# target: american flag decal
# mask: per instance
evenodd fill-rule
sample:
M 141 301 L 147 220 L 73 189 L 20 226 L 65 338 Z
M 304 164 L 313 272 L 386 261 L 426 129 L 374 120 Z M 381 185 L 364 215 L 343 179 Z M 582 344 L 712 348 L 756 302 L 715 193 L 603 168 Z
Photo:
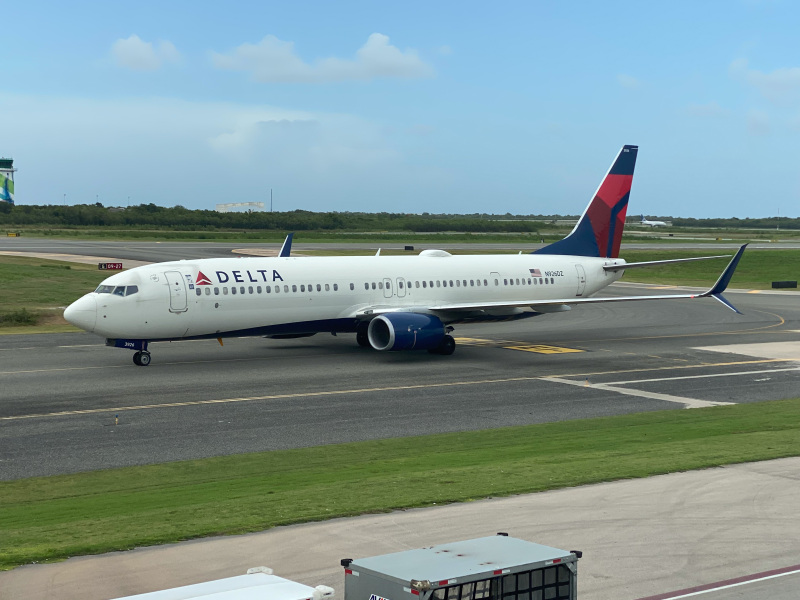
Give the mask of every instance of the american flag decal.
M 529 269 L 530 273 L 532 277 L 542 277 L 541 271 L 538 269 Z

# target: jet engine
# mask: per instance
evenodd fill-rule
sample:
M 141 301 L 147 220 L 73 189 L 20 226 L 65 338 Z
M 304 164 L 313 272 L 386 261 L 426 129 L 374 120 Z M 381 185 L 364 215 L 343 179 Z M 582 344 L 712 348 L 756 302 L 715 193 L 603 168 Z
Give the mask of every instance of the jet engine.
M 384 314 L 376 317 L 370 321 L 367 334 L 369 343 L 375 350 L 384 351 L 417 350 L 434 350 L 440 347 L 446 335 L 445 327 L 439 318 L 431 315 L 412 313 L 397 312 Z

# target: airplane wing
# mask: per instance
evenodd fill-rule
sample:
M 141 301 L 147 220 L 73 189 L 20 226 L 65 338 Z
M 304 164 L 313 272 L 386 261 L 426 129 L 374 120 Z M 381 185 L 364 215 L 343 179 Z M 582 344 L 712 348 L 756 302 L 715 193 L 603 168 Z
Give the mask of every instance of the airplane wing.
M 702 293 L 632 296 L 597 297 L 581 298 L 576 297 L 560 299 L 485 302 L 465 303 L 449 303 L 426 306 L 386 307 L 371 307 L 360 310 L 356 316 L 363 318 L 393 312 L 421 312 L 442 313 L 463 312 L 510 308 L 524 308 L 528 307 L 541 312 L 559 312 L 567 310 L 573 305 L 615 302 L 701 298 L 706 297 L 713 297 L 735 312 L 741 314 L 736 308 L 721 295 L 729 283 L 732 276 L 747 245 L 746 243 L 739 249 L 720 276 L 715 284 L 708 290 Z

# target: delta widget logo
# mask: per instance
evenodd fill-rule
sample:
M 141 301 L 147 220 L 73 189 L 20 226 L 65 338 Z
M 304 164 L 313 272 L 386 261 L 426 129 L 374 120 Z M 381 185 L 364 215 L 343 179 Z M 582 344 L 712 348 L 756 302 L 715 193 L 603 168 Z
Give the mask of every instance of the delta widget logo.
M 198 285 L 212 285 L 212 283 L 208 277 L 200 271 L 198 271 L 198 273 L 195 284 Z

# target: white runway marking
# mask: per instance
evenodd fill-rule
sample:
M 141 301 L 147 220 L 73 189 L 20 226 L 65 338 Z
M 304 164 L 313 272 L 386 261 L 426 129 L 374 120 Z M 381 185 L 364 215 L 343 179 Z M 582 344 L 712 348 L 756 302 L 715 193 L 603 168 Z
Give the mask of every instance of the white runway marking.
M 701 408 L 734 404 L 729 402 L 707 401 L 684 397 L 618 387 L 612 384 L 594 384 L 572 380 L 553 377 L 547 377 L 546 380 L 580 387 L 586 387 L 594 389 L 599 389 L 627 395 L 650 399 L 659 400 L 681 404 L 686 408 Z

